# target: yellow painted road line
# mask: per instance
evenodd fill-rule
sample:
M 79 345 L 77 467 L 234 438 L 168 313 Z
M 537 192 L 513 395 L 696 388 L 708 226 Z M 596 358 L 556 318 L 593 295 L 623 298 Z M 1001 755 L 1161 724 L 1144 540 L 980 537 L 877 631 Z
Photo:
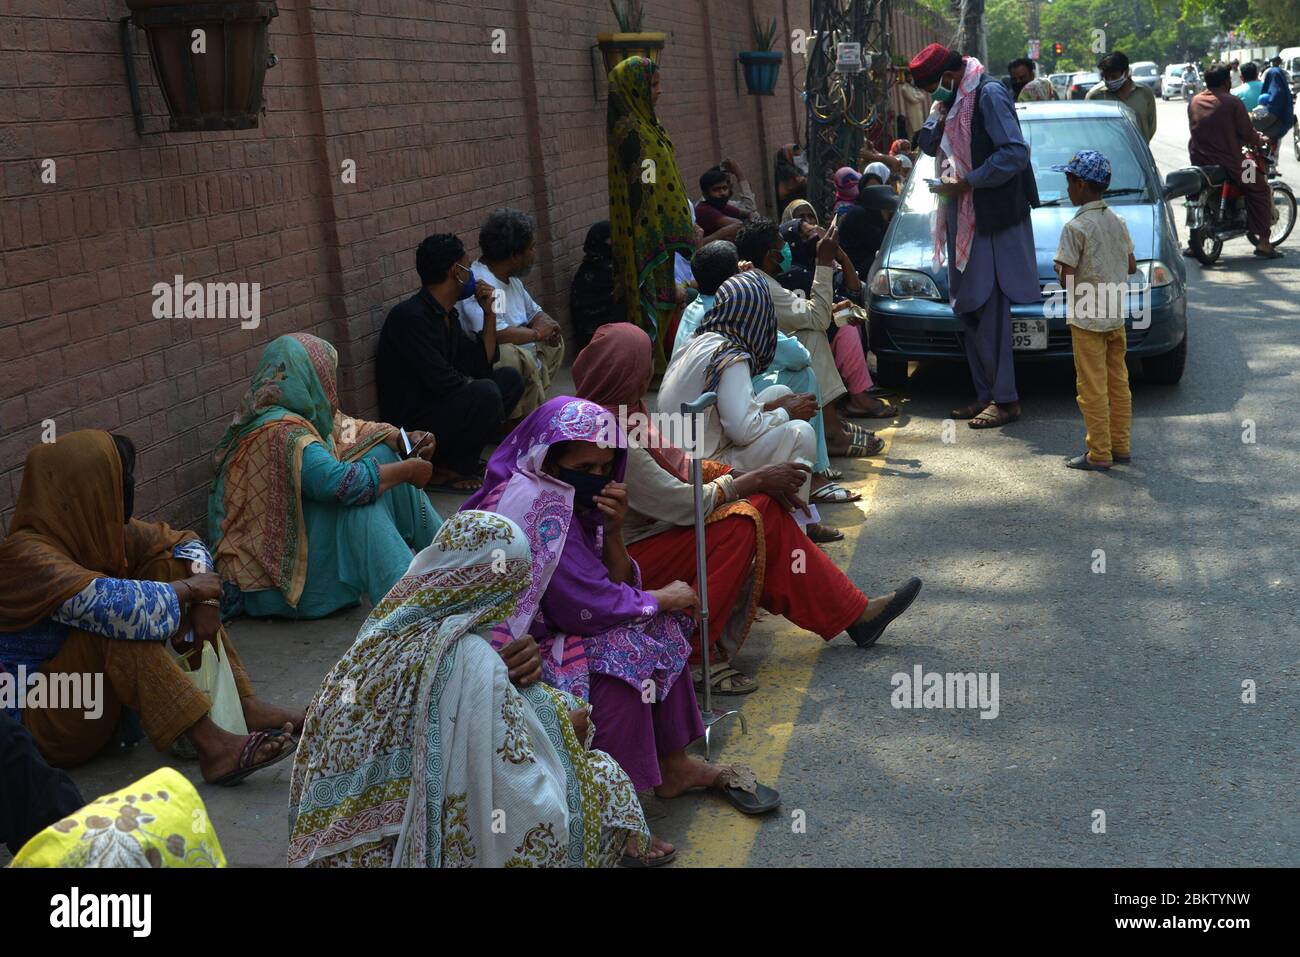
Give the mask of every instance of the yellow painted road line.
M 795 725 L 824 642 L 779 619 L 781 624 L 755 677 L 762 686 L 746 698 L 741 706 L 748 725 L 748 734 L 741 735 L 733 718 L 728 724 L 723 755 L 715 745 L 714 760 L 751 765 L 759 781 L 771 785 L 778 781 Z M 677 866 L 745 867 L 763 821 L 779 820 L 788 828 L 792 811 L 798 807 L 797 796 L 787 791 L 783 796 L 783 805 L 776 813 L 757 817 L 743 815 L 722 799 L 701 800 L 691 817 L 685 840 L 678 843 Z M 881 474 L 877 467 L 855 487 L 863 497 L 855 504 L 868 516 Z M 866 523 L 845 529 L 845 538 L 837 547 L 848 546 L 852 555 Z M 894 426 L 876 433 L 886 443 L 876 459 L 889 455 L 895 430 Z M 715 709 L 737 699 L 724 697 L 714 701 Z

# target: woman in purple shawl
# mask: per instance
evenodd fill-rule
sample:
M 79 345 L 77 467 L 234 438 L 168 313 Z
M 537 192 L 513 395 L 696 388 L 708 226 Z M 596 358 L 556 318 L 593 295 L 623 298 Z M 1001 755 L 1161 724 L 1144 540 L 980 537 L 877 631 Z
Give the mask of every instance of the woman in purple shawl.
M 513 519 L 527 535 L 533 558 L 532 581 L 512 616 L 494 633 L 494 646 L 531 635 L 540 647 L 544 682 L 589 700 L 596 731 L 592 746 L 613 755 L 639 790 L 653 789 L 658 797 L 669 798 L 700 787 L 716 789 L 744 813 L 763 813 L 779 806 L 778 793 L 756 782 L 752 771 L 745 766 L 715 765 L 687 755 L 685 746 L 705 733 L 691 680 L 679 680 L 688 662 L 693 621 L 688 612 L 699 600 L 684 581 L 651 591 L 640 589 L 640 572 L 624 546 L 626 440 L 616 417 L 592 402 L 563 396 L 550 400 L 523 420 L 498 448 L 489 461 L 484 485 L 462 508 L 493 511 Z M 644 864 L 665 864 L 676 854 L 672 846 L 657 839 Z

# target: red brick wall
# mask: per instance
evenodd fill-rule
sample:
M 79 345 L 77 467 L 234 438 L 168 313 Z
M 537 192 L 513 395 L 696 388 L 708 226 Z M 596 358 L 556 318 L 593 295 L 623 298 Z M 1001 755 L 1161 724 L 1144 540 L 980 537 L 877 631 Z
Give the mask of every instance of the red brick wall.
M 27 451 L 49 418 L 60 431 L 99 426 L 129 433 L 141 449 L 139 513 L 202 529 L 211 452 L 226 427 L 266 341 L 289 331 L 310 331 L 334 341 L 339 351 L 343 408 L 361 416 L 374 413 L 373 352 L 387 309 L 415 289 L 414 248 L 431 231 L 455 231 L 473 248 L 483 215 L 497 206 L 512 205 L 537 215 L 543 231 L 534 294 L 561 322 L 587 226 L 607 215 L 604 75 L 593 98 L 594 35 L 615 28 L 606 0 L 281 0 L 270 38 L 281 63 L 266 76 L 267 113 L 257 131 L 136 136 L 120 53 L 117 19 L 127 11 L 120 0 L 8 0 L 0 24 L 0 518 L 7 528 Z M 748 96 L 734 58 L 749 42 L 748 10 L 777 18 L 782 33 L 808 25 L 807 5 L 793 0 L 656 0 L 648 5 L 646 29 L 668 32 L 660 113 L 676 143 L 679 166 L 691 192 L 700 170 L 729 155 L 748 172 L 762 207 L 771 203 L 771 153 L 801 133 L 803 112 L 787 55 L 775 98 Z M 179 273 L 188 281 L 260 282 L 262 326 L 244 331 L 235 320 L 153 319 L 151 287 Z M 145 57 L 137 57 L 150 129 L 165 128 L 161 100 Z M 56 161 L 57 183 L 41 183 L 41 160 Z M 491 53 L 492 29 L 505 29 L 506 53 Z M 356 160 L 357 183 L 341 182 L 343 160 Z

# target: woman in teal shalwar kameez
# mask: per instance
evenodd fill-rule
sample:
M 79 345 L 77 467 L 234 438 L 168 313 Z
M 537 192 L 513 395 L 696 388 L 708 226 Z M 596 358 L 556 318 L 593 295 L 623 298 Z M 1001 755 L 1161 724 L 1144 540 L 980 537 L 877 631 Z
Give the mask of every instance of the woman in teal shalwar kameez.
M 357 603 L 363 595 L 376 604 L 407 570 L 413 554 L 430 544 L 442 521 L 421 489 L 430 475 L 425 459 L 401 460 L 394 450 L 399 436 L 394 426 L 345 417 L 338 410 L 336 379 L 337 354 L 329 343 L 308 334 L 279 337 L 267 346 L 235 419 L 215 454 L 217 473 L 209 495 L 209 527 L 219 572 L 242 593 L 244 611 L 250 615 L 316 618 Z M 410 437 L 417 444 L 424 436 L 418 433 Z

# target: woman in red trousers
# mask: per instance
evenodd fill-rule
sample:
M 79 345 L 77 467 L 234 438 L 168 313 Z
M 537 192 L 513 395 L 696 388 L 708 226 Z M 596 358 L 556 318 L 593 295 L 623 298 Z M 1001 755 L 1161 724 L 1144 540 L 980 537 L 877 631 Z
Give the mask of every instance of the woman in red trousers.
M 704 489 L 711 656 L 724 664 L 711 673 L 715 693 L 742 694 L 755 690 L 757 683 L 728 664 L 746 639 L 758 606 L 828 640 L 846 631 L 860 647 L 869 647 L 914 600 L 922 585 L 917 577 L 884 596 L 868 599 L 804 533 L 789 512 L 800 504 L 796 495 L 804 479 L 804 466 L 778 461 L 740 475 L 719 463 L 704 462 Z M 620 323 L 600 327 L 588 346 L 579 353 L 572 366 L 576 395 L 605 407 L 623 423 L 628 436 L 627 483 L 629 510 L 624 530 L 629 552 L 640 568 L 644 588 L 653 589 L 677 580 L 697 583 L 693 492 L 686 453 L 668 442 L 643 402 L 652 375 L 652 348 L 648 336 L 635 325 Z M 699 632 L 691 639 L 698 657 Z

